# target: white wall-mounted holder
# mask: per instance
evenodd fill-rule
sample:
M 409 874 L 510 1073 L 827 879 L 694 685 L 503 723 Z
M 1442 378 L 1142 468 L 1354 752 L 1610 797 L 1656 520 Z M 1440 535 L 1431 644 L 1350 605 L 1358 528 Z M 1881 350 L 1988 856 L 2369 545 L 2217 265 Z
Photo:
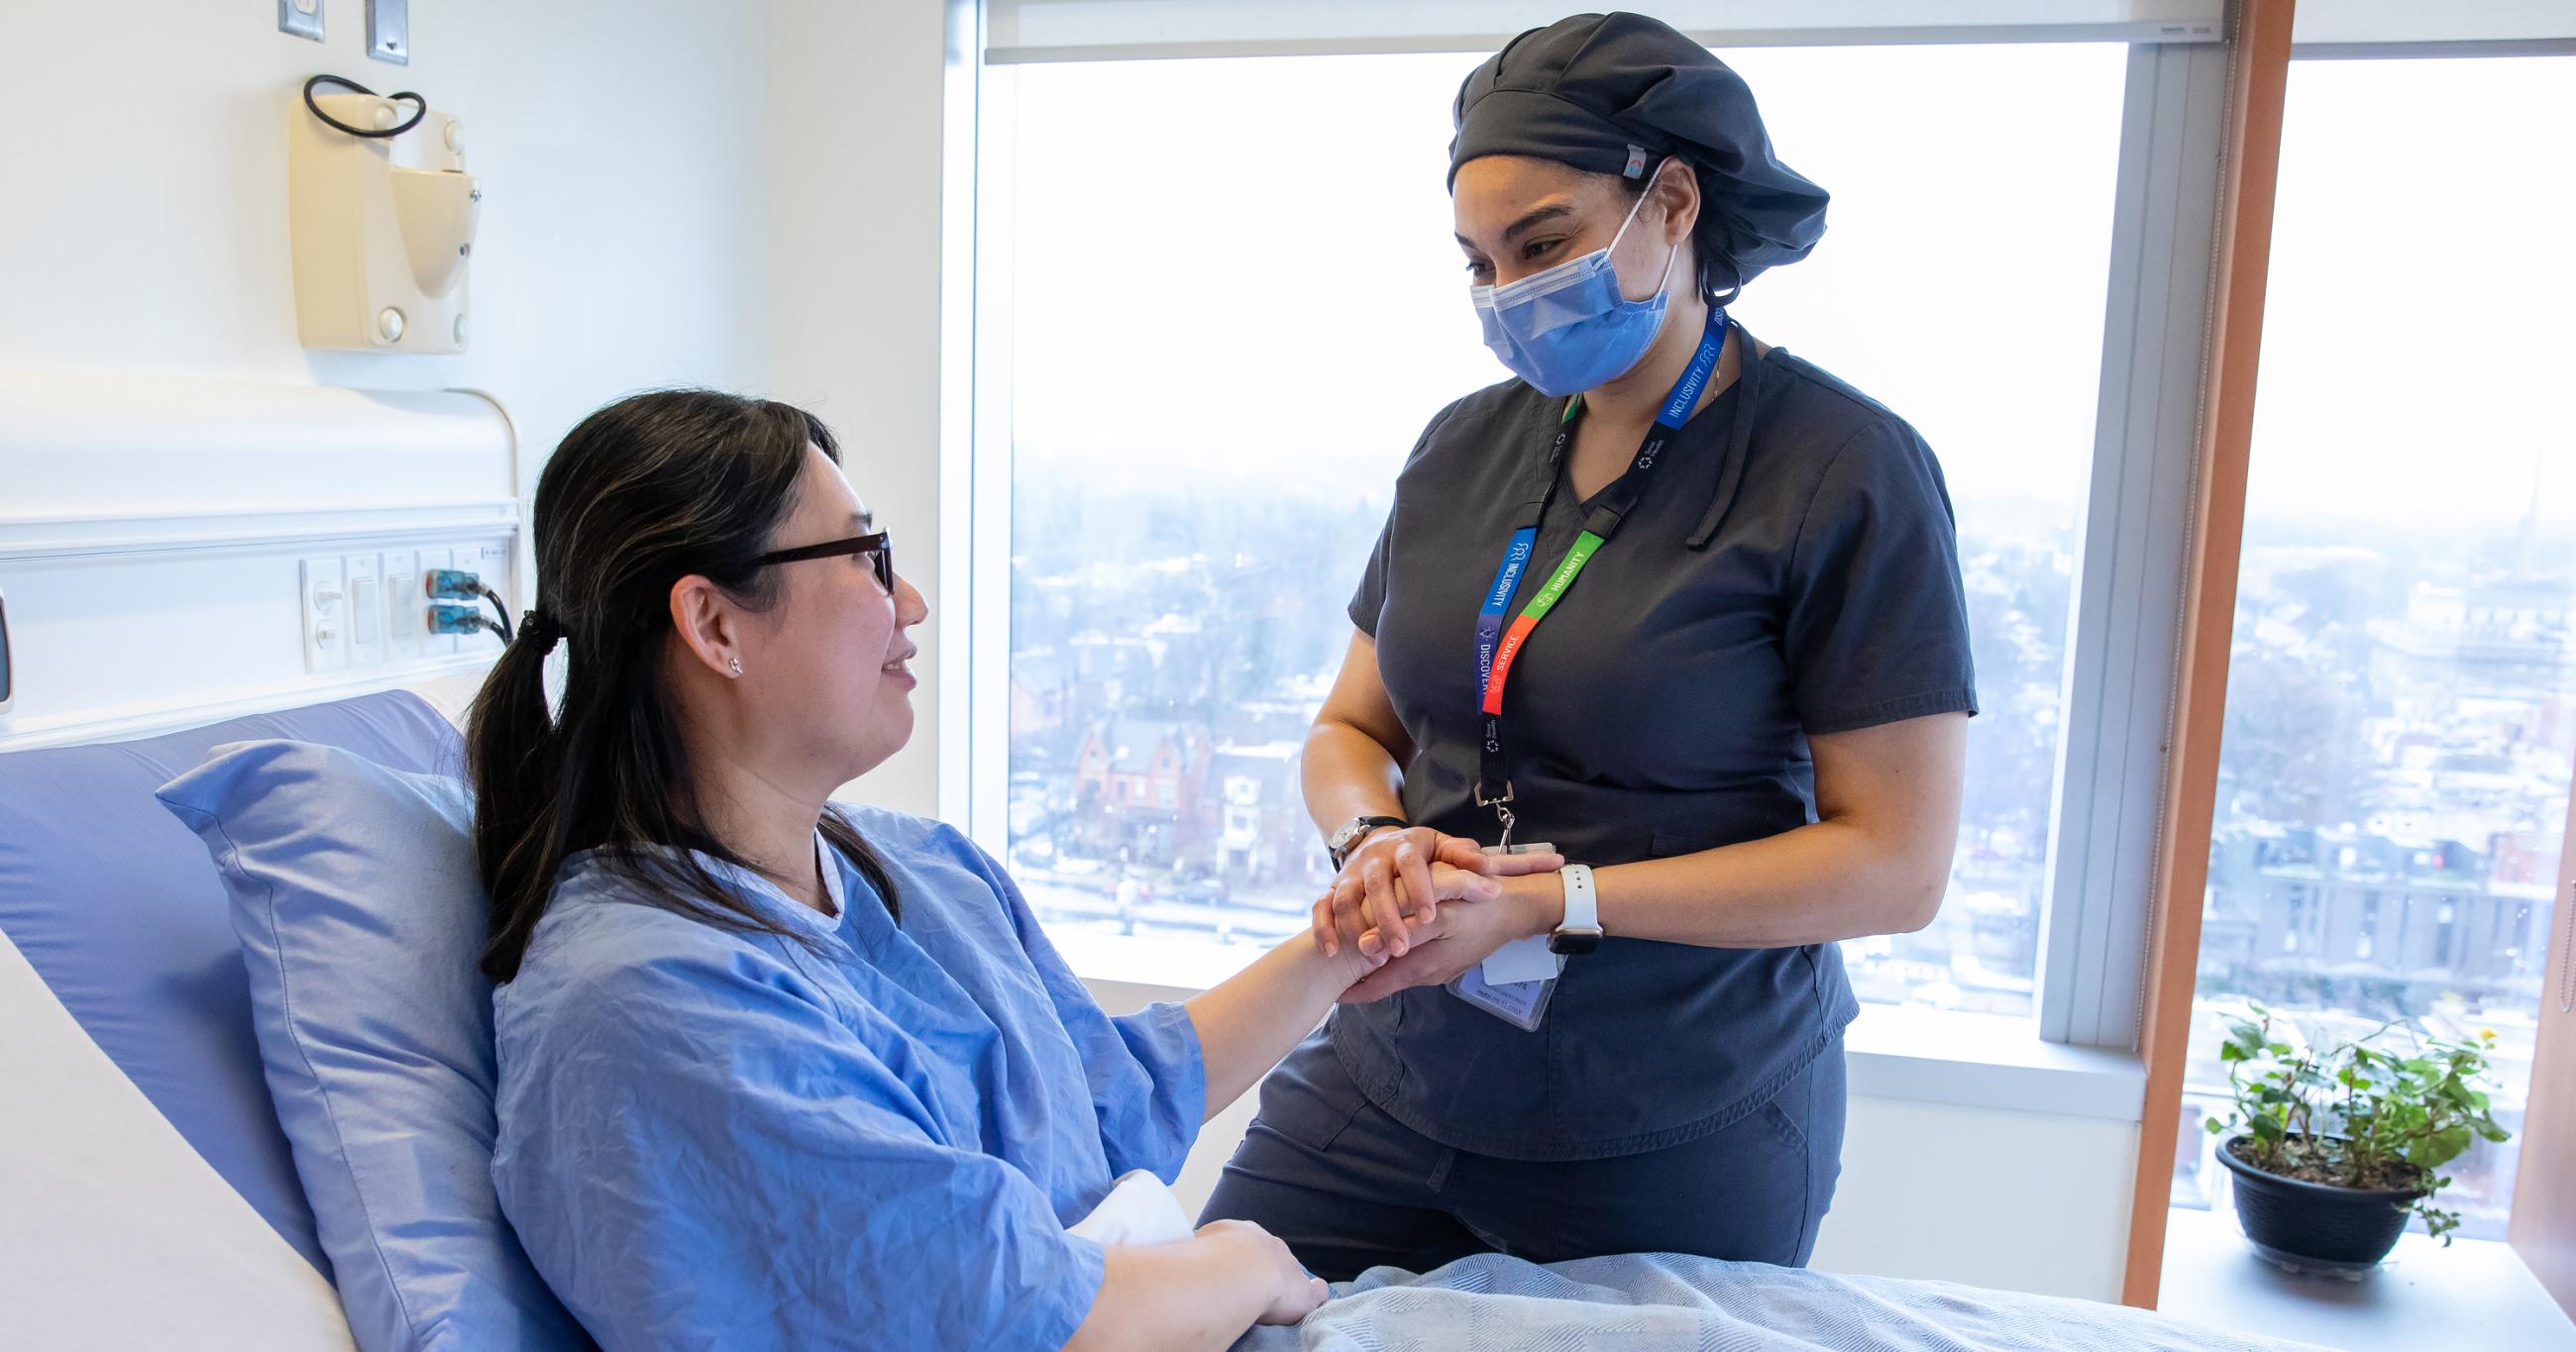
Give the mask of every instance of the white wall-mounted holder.
M 299 338 L 308 349 L 456 353 L 467 347 L 469 261 L 483 192 L 464 166 L 462 121 L 418 104 L 416 96 L 381 97 L 368 92 L 323 94 L 309 90 L 290 107 L 290 199 Z M 316 116 L 316 109 L 350 128 L 390 130 L 419 115 L 410 129 L 388 137 L 353 136 Z

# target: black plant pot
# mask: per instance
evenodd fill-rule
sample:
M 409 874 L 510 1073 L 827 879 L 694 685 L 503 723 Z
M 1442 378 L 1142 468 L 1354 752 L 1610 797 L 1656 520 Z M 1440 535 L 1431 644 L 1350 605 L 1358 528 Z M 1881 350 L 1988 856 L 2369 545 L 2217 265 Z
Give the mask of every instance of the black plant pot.
M 2383 1261 L 2405 1230 L 2411 1203 L 2424 1194 L 2425 1189 L 2362 1190 L 2286 1178 L 2266 1172 L 2236 1155 L 2234 1146 L 2248 1137 L 2238 1136 L 2221 1144 L 2217 1156 L 2235 1175 L 2235 1209 L 2248 1239 L 2261 1255 L 2284 1268 L 2357 1277 Z

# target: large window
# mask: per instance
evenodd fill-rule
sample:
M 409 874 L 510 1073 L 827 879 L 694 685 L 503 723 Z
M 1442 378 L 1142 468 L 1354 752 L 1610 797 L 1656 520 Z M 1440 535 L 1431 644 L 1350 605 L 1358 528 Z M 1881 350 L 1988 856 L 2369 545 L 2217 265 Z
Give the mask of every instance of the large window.
M 1403 454 L 1440 406 L 1505 374 L 1479 344 L 1444 188 L 1450 97 L 1476 57 L 1399 55 L 1054 64 L 1011 67 L 987 114 L 1007 121 L 1011 497 L 1007 831 L 1011 864 L 1060 942 L 1078 954 L 1112 946 L 1176 974 L 1215 975 L 1298 927 L 1330 871 L 1299 797 L 1299 747 L 1351 633 L 1343 608 L 1386 509 Z M 1783 158 L 1835 194 L 1826 238 L 1810 260 L 1760 278 L 1737 311 L 1755 332 L 1835 371 L 1917 423 L 1941 456 L 1956 503 L 1984 714 L 1973 726 L 1969 789 L 1953 887 L 1938 923 L 1923 933 L 1846 945 L 1864 998 L 2013 1014 L 2031 1009 L 2073 591 L 2092 445 L 2121 130 L 2124 46 L 2066 44 L 1729 51 L 1756 91 Z
M 2259 1001 L 2330 1039 L 2360 1035 L 2393 1020 L 2455 1036 L 2495 1031 L 2502 1084 L 2497 1120 L 2518 1129 L 2526 1093 L 2576 741 L 2576 464 L 2561 403 L 2576 344 L 2562 317 L 2576 307 L 2576 263 L 2564 241 L 2576 204 L 2576 57 L 2304 62 L 2293 66 L 2288 90 L 2248 510 L 2175 1201 L 2202 1206 L 2218 1173 L 2210 1140 L 2193 1129 L 2226 1086 L 2217 1053 L 2227 1016 Z M 2467 1236 L 2502 1236 L 2516 1147 L 2480 1144 L 2451 1169 Z

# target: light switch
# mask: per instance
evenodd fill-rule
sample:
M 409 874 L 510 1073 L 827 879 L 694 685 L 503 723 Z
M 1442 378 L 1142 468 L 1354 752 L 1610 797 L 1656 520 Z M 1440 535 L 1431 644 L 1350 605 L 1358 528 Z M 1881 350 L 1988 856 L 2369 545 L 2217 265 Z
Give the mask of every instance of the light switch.
M 346 620 L 351 664 L 360 666 L 381 664 L 385 656 L 381 590 L 380 557 L 373 552 L 347 558 L 345 562 L 347 593 Z
M 420 640 L 423 628 L 420 577 L 413 552 L 406 550 L 383 556 L 384 598 L 389 657 L 395 661 L 415 660 L 420 654 Z
M 356 581 L 351 586 L 354 639 L 357 644 L 364 645 L 375 642 L 381 633 L 381 604 L 376 581 L 370 578 Z

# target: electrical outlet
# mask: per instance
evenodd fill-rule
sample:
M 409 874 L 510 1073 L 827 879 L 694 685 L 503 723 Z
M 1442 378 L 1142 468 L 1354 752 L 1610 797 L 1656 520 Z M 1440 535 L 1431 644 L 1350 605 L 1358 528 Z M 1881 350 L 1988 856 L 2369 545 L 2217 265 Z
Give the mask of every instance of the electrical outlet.
M 322 0 L 278 0 L 278 27 L 280 32 L 318 42 L 325 40 Z
M 349 638 L 349 611 L 342 559 L 336 557 L 303 559 L 300 567 L 301 631 L 307 670 L 322 671 L 344 667 L 348 664 Z
M 451 650 L 453 645 L 428 634 L 426 618 L 429 601 L 426 592 L 426 579 L 430 569 L 446 567 L 446 550 L 422 550 L 415 553 L 414 583 L 404 601 L 423 636 L 421 650 L 425 656 L 434 656 Z

